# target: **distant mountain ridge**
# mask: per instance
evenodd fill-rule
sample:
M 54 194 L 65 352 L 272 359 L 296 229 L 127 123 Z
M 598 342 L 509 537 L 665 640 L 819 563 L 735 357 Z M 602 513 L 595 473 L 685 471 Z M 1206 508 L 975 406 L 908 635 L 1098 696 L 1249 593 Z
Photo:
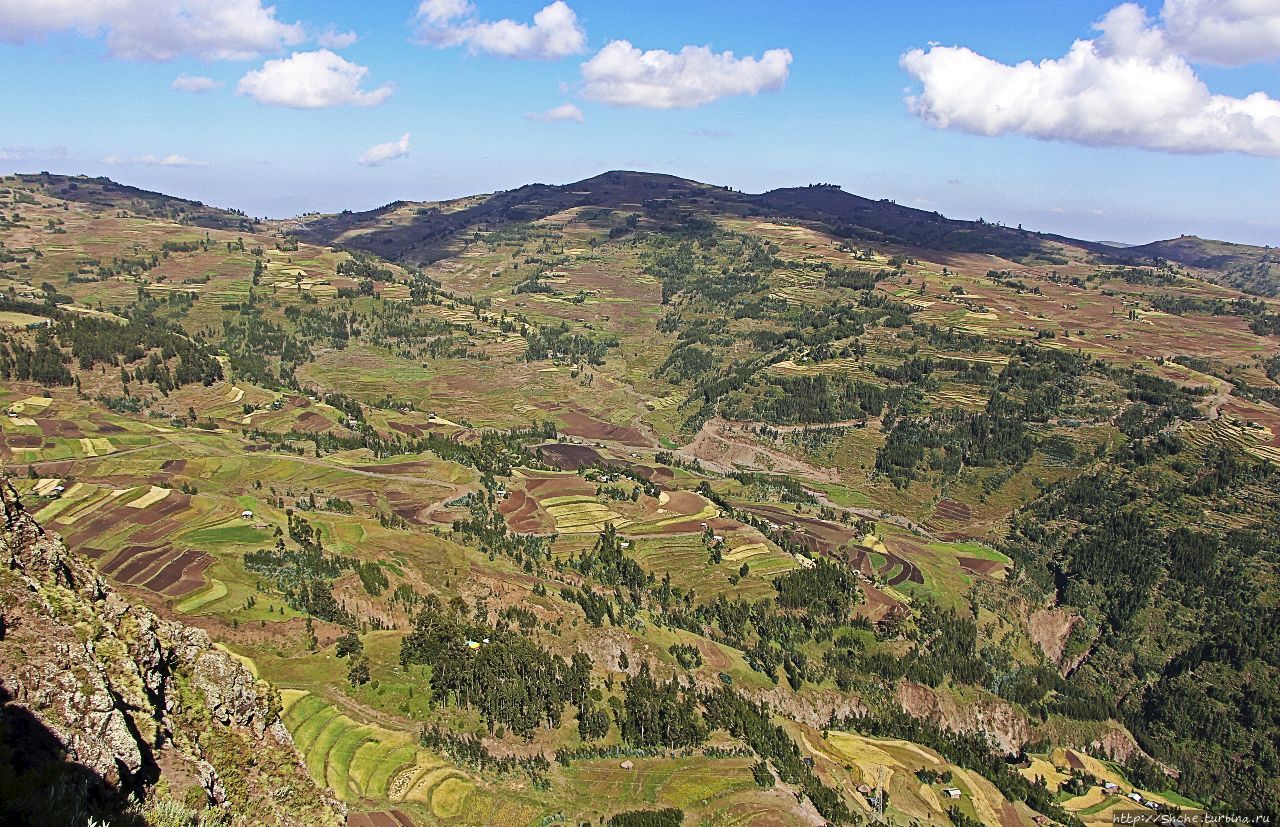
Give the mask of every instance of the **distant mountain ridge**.
M 639 209 L 659 218 L 689 214 L 770 217 L 816 223 L 853 243 L 887 244 L 946 252 L 990 254 L 1011 260 L 1047 256 L 1043 263 L 1052 264 L 1063 245 L 1097 256 L 1100 263 L 1155 264 L 1162 260 L 1216 272 L 1229 284 L 1269 296 L 1280 292 L 1280 280 L 1267 267 L 1275 253 L 1268 248 L 1187 237 L 1129 247 L 1025 230 L 982 221 L 959 220 L 885 200 L 870 200 L 829 184 L 782 188 L 755 195 L 664 174 L 628 171 L 613 171 L 565 185 L 532 184 L 482 197 L 432 204 L 398 201 L 373 210 L 307 218 L 295 233 L 304 241 L 361 249 L 394 261 L 413 264 L 429 262 L 446 255 L 449 241 L 465 229 L 537 220 L 574 207 Z M 407 220 L 389 221 L 387 217 L 410 208 L 416 210 Z
M 1136 245 L 1091 241 L 986 222 L 951 219 L 938 213 L 905 206 L 888 199 L 872 200 L 828 184 L 781 188 L 756 195 L 665 174 L 633 171 L 611 171 L 572 183 L 560 185 L 533 183 L 515 189 L 439 202 L 398 200 L 371 210 L 301 217 L 291 221 L 291 233 L 303 241 L 362 250 L 399 263 L 422 264 L 447 256 L 450 243 L 462 231 L 538 220 L 575 207 L 640 210 L 654 217 L 670 219 L 685 215 L 770 217 L 814 223 L 851 243 L 886 244 L 931 251 L 984 254 L 1054 265 L 1063 246 L 1078 249 L 1108 264 L 1152 265 L 1165 261 L 1209 272 L 1215 280 L 1232 287 L 1265 296 L 1280 295 L 1279 255 L 1275 249 L 1188 236 Z M 255 232 L 255 222 L 239 210 L 223 209 L 118 183 L 107 178 L 38 173 L 17 176 L 24 182 L 39 184 L 50 196 L 175 220 L 198 227 Z

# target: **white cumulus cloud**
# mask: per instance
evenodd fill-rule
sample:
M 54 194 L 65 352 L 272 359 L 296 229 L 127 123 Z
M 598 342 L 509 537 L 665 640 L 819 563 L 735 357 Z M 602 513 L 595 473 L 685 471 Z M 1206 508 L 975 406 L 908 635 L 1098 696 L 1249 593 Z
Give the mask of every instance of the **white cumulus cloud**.
M 171 84 L 171 88 L 178 91 L 197 93 L 207 92 L 220 87 L 222 83 L 211 78 L 202 76 L 193 76 L 182 73 Z
M 391 160 L 407 157 L 410 150 L 410 133 L 406 132 L 399 140 L 375 145 L 365 151 L 357 161 L 361 164 L 367 166 L 375 166 Z
M 1280 0 L 1166 0 L 1159 14 L 1170 44 L 1191 59 L 1228 66 L 1280 59 Z
M 930 125 L 981 135 L 1019 134 L 1043 140 L 1060 140 L 1095 146 L 1126 146 L 1180 153 L 1236 152 L 1262 156 L 1280 156 L 1280 102 L 1259 91 L 1242 98 L 1212 93 L 1184 56 L 1171 46 L 1168 32 L 1150 22 L 1141 8 L 1128 2 L 1111 10 L 1095 27 L 1102 33 L 1094 40 L 1077 40 L 1063 58 L 1006 65 L 961 46 L 938 46 L 910 51 L 901 57 L 901 64 L 921 85 L 921 91 L 906 98 L 910 110 Z
M 368 68 L 348 61 L 328 49 L 293 53 L 290 57 L 266 61 L 261 69 L 251 71 L 242 77 L 237 86 L 237 94 L 251 96 L 263 104 L 303 109 L 316 109 L 343 105 L 372 106 L 384 102 L 393 92 L 394 86 L 389 83 L 372 90 L 363 90 L 362 85 L 369 72 Z
M 103 159 L 103 163 L 114 166 L 153 166 L 176 167 L 201 167 L 208 166 L 208 161 L 195 160 L 176 154 L 171 154 L 163 157 L 149 154 L 132 157 L 117 155 L 110 155 Z
M 553 60 L 584 52 L 586 47 L 586 35 L 579 23 L 575 12 L 562 0 L 556 0 L 536 13 L 531 24 L 505 19 L 494 21 L 479 21 L 474 5 L 467 0 L 422 0 L 416 15 L 416 34 L 422 42 L 442 48 L 465 45 L 474 53 L 485 53 L 512 59 L 537 60 Z
M 542 112 L 530 113 L 527 117 L 531 120 L 550 122 L 557 122 L 570 121 L 581 123 L 585 120 L 581 110 L 574 103 L 567 102 Z
M 263 6 L 261 0 L 3 0 L 0 4 L 0 40 L 21 44 L 57 32 L 72 31 L 90 38 L 105 33 L 107 47 L 112 56 L 126 59 L 167 60 L 184 55 L 213 60 L 248 60 L 304 41 L 305 36 L 302 25 L 278 20 L 274 6 Z
M 341 49 L 349 47 L 359 40 L 359 36 L 355 31 L 339 32 L 331 25 L 316 37 L 317 44 L 325 48 L 334 49 Z
M 584 97 L 612 105 L 661 109 L 690 108 L 706 105 L 724 97 L 781 89 L 786 80 L 793 57 L 788 49 L 770 49 L 760 57 L 736 57 L 732 51 L 713 53 L 709 47 L 686 46 L 678 54 L 662 50 L 642 51 L 624 39 L 609 44 L 580 67 L 584 83 L 582 91 Z

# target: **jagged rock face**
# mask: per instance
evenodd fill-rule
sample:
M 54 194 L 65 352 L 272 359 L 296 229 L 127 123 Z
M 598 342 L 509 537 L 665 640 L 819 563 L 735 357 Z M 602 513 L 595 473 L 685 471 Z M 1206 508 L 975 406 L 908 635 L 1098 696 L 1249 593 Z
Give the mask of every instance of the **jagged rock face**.
M 57 537 L 46 534 L 24 510 L 11 484 L 0 480 L 4 525 L 0 550 L 0 702 L 28 713 L 55 739 L 66 761 L 87 769 L 103 795 L 145 794 L 161 773 L 156 757 L 163 750 L 166 762 L 187 762 L 211 802 L 238 809 L 228 798 L 221 775 L 235 772 L 244 791 L 260 788 L 264 796 L 287 788 L 294 812 L 268 807 L 244 813 L 256 822 L 312 824 L 341 823 L 342 807 L 312 784 L 280 719 L 274 689 L 259 681 L 235 658 L 213 646 L 206 632 L 159 618 L 112 591 L 90 564 L 69 551 Z M 252 754 L 254 767 L 235 766 L 229 756 Z M 4 744 L 10 754 L 24 746 Z
M 897 688 L 897 700 L 902 709 L 909 714 L 948 730 L 964 733 L 982 732 L 988 734 L 997 748 L 1007 754 L 1018 753 L 1030 738 L 1030 729 L 1025 719 L 1009 703 L 994 697 L 979 700 L 960 706 L 950 697 L 919 684 L 903 681 Z

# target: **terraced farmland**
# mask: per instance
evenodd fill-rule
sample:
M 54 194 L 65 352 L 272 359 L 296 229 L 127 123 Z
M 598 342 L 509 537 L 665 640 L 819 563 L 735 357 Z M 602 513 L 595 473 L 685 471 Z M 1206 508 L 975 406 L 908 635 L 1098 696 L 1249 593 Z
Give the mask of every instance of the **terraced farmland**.
M 281 691 L 284 721 L 305 759 L 309 771 L 317 783 L 332 789 L 339 798 L 352 803 L 367 800 L 426 804 L 441 818 L 458 815 L 475 784 L 467 774 L 417 746 L 409 733 L 392 731 L 375 725 L 358 723 L 323 699 L 307 690 L 285 689 Z

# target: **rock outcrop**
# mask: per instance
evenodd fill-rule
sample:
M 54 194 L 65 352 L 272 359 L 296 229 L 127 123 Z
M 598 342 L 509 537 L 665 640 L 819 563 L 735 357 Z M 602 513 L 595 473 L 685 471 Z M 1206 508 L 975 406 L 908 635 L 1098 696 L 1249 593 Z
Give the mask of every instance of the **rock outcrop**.
M 897 688 L 897 702 L 906 713 L 948 730 L 963 733 L 985 732 L 997 748 L 1005 754 L 1018 753 L 1030 738 L 1030 729 L 1026 721 L 1011 704 L 994 696 L 981 697 L 959 705 L 952 696 L 920 684 L 904 681 Z
M 340 824 L 343 809 L 311 781 L 286 729 L 280 723 L 278 694 L 232 656 L 213 646 L 206 632 L 160 618 L 114 592 L 89 563 L 67 549 L 60 538 L 46 533 L 24 509 L 13 487 L 4 479 L 0 484 L 4 523 L 0 541 L 0 760 L 0 819 L 26 819 L 30 823 L 84 823 L 90 815 L 126 816 L 144 822 L 150 801 L 165 794 L 191 809 L 217 807 L 243 823 Z

